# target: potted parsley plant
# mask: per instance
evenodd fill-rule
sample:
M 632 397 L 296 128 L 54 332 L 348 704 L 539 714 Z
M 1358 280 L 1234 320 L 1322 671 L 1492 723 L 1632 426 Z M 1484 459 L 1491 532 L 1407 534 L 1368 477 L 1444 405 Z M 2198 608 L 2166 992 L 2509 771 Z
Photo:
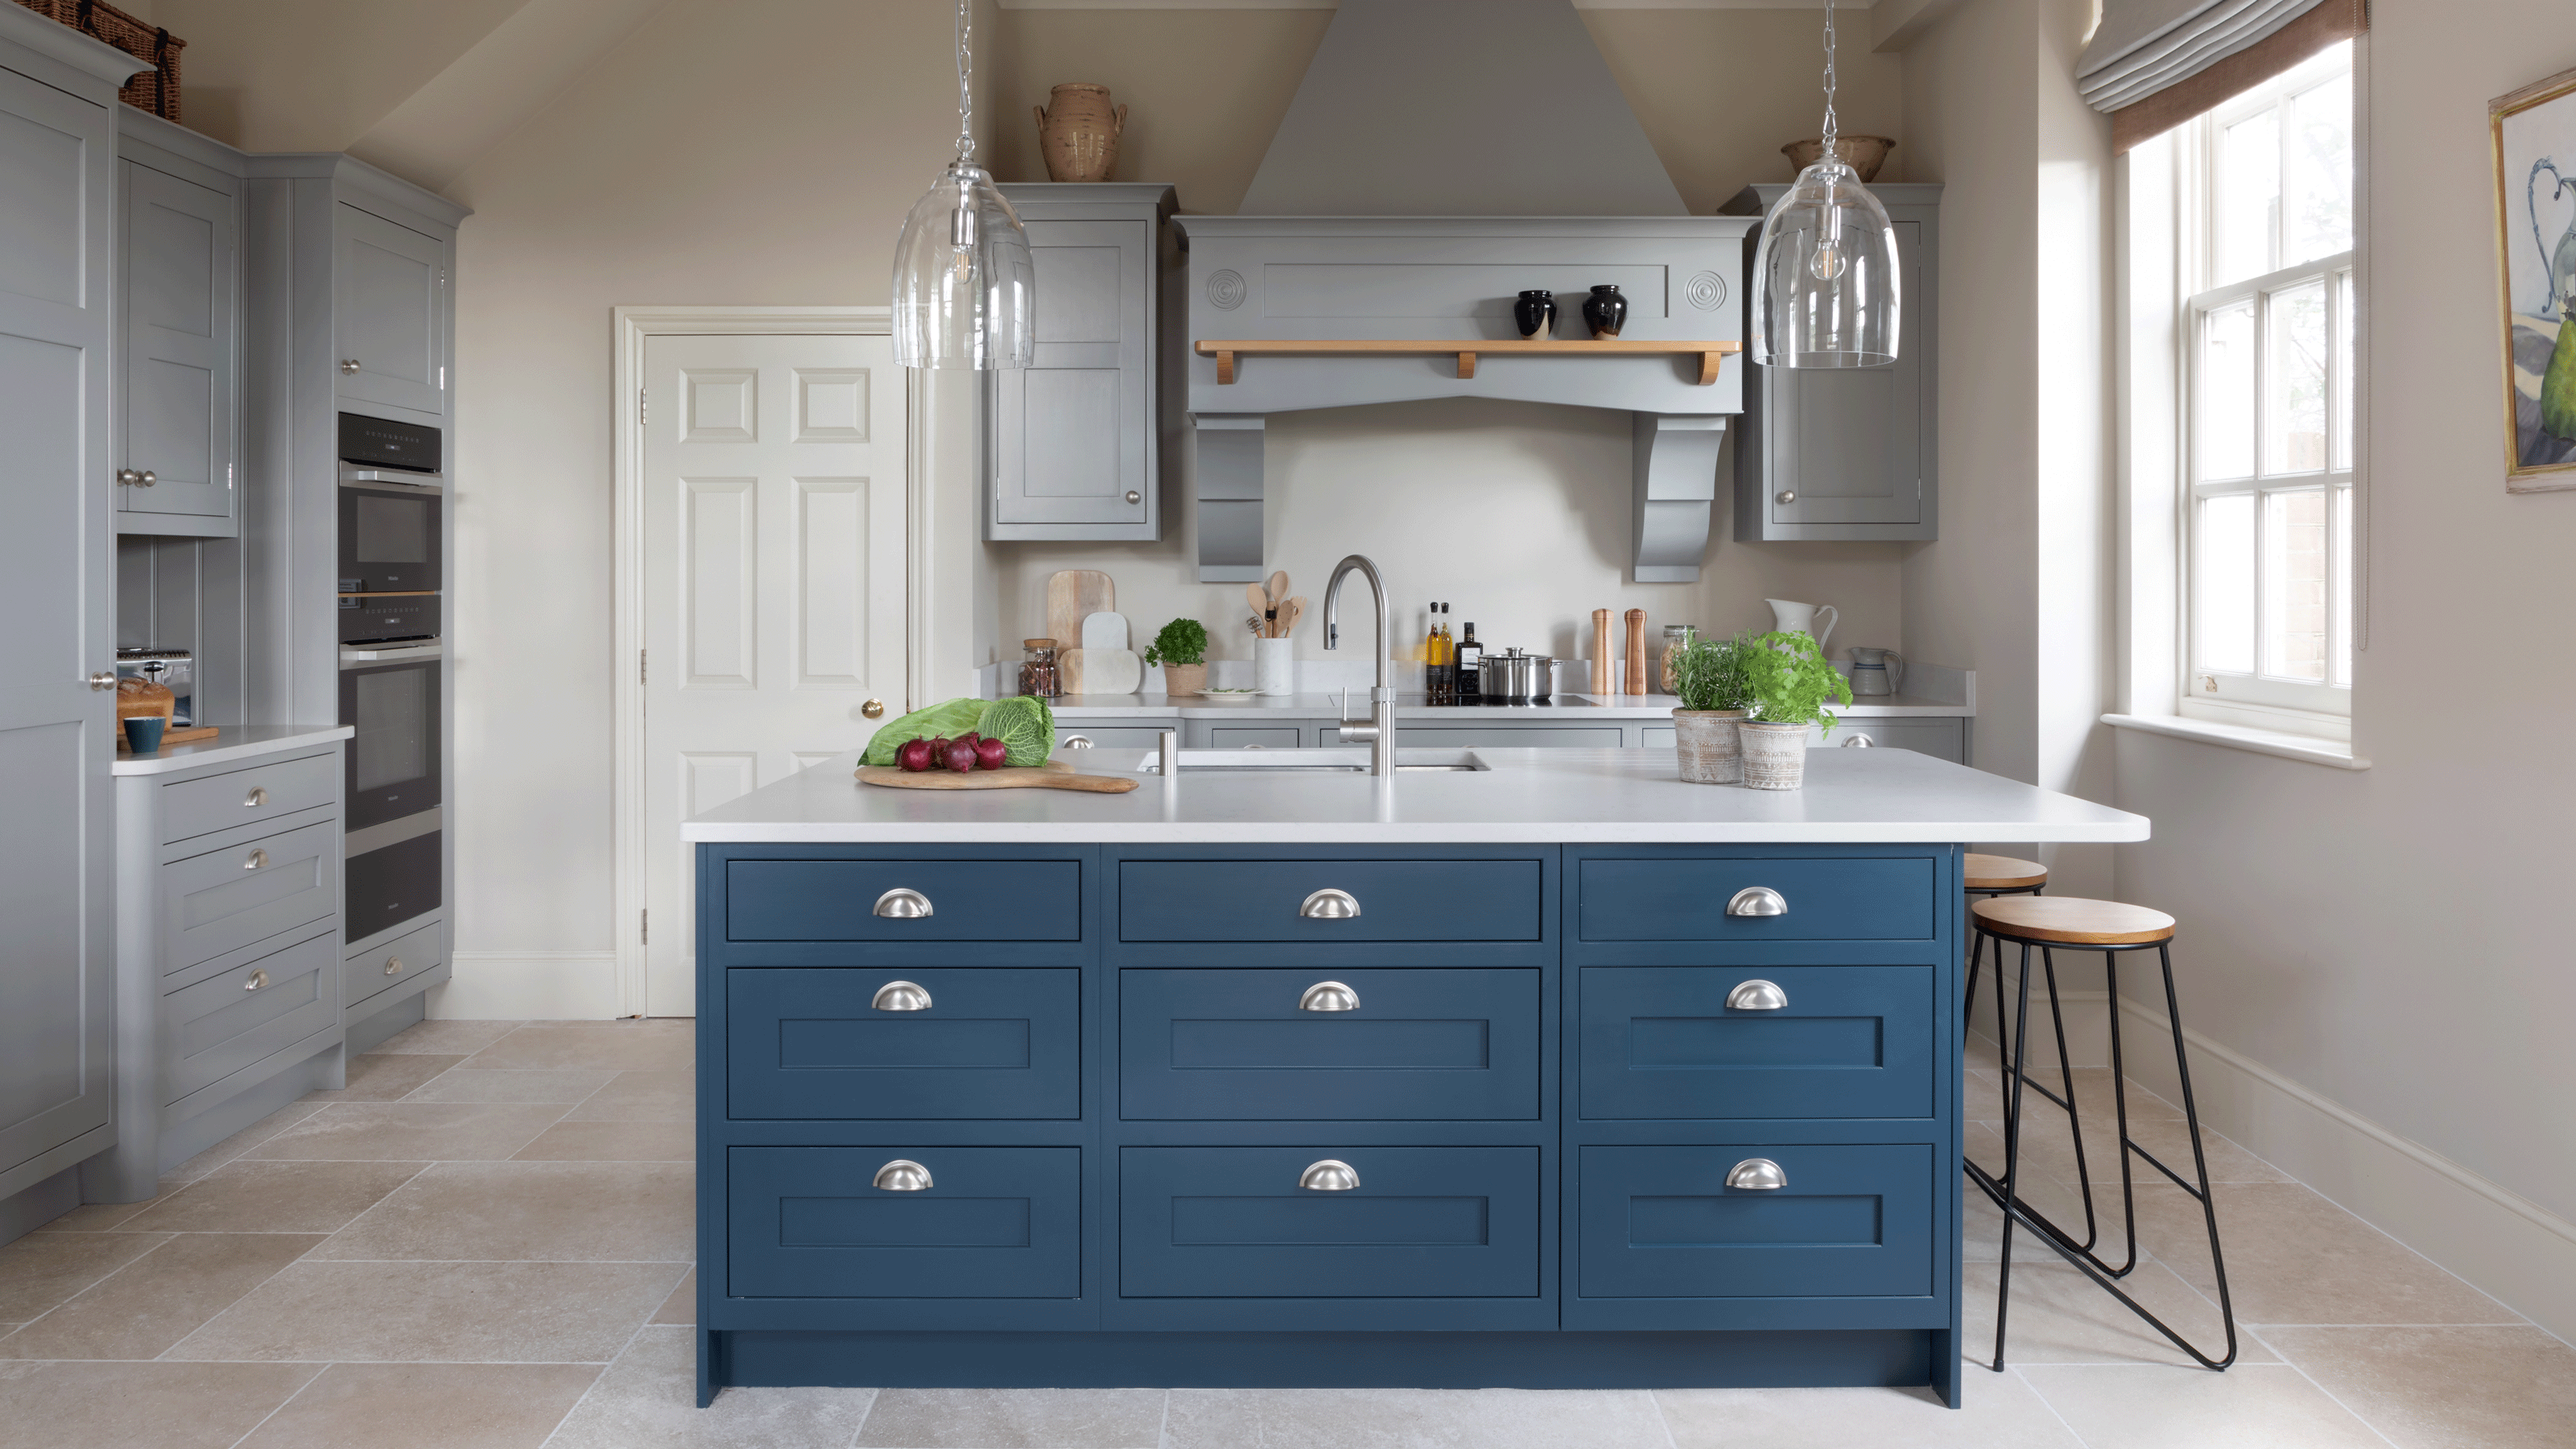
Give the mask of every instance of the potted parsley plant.
M 1755 715 L 1739 723 L 1744 786 L 1759 789 L 1789 790 L 1802 788 L 1808 729 L 1820 723 L 1828 735 L 1837 723 L 1826 702 L 1848 706 L 1852 697 L 1848 683 L 1830 664 L 1816 640 L 1803 631 L 1771 632 L 1752 639 L 1746 666 Z
M 1163 668 L 1166 695 L 1170 697 L 1195 696 L 1204 692 L 1207 674 L 1206 653 L 1210 639 L 1205 626 L 1195 619 L 1177 618 L 1163 626 L 1142 658 L 1145 664 Z

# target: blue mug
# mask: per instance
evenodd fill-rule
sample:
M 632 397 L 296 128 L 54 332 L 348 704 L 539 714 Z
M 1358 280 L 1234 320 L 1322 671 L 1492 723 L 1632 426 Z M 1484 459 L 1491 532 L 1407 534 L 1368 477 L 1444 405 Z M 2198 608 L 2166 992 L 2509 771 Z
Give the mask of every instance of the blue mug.
M 137 756 L 153 754 L 158 750 L 169 722 L 167 718 L 158 714 L 125 718 L 121 722 L 130 750 Z

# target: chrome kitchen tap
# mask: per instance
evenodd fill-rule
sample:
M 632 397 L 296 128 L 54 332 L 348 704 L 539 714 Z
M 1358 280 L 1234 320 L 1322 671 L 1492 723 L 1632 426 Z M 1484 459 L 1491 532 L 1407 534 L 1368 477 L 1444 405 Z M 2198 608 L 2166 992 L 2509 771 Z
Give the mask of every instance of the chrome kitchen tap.
M 1334 567 L 1324 601 L 1325 648 L 1338 648 L 1338 595 L 1346 574 L 1356 571 L 1364 575 L 1372 591 L 1376 610 L 1375 681 L 1370 693 L 1371 709 L 1366 723 L 1347 718 L 1347 689 L 1338 724 L 1340 738 L 1347 742 L 1365 740 L 1371 744 L 1371 774 L 1390 778 L 1395 772 L 1395 696 L 1389 681 L 1391 661 L 1391 617 L 1387 593 L 1376 565 L 1364 555 L 1350 555 Z

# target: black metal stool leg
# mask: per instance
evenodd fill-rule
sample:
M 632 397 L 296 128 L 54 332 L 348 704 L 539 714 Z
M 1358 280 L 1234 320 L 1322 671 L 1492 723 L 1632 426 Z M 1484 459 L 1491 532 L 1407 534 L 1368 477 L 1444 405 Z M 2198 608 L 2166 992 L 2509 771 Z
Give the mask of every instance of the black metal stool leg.
M 2013 1225 L 2016 1215 L 2022 1094 L 2025 1075 L 2021 1069 L 2027 1049 L 2031 946 L 2024 942 L 2018 986 L 2018 1021 L 2010 1091 L 2004 1102 L 2006 1150 L 2000 1198 L 2004 1213 L 1999 1270 L 1994 1359 L 1990 1367 L 1998 1374 L 2004 1370 L 2012 1256 Z M 2001 1017 L 2000 940 L 1998 944 L 1997 997 L 1999 1023 Z

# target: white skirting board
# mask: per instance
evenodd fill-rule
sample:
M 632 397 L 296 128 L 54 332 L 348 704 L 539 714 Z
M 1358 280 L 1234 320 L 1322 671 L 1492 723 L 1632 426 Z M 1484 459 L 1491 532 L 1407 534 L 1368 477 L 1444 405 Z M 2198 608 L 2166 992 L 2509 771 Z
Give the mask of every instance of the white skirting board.
M 2576 1224 L 2187 1027 L 2197 1105 L 2205 1124 L 2562 1339 L 2576 1341 Z M 2130 1076 L 2178 1105 L 2180 1089 L 2171 1058 L 2169 1021 L 2163 1013 L 2124 996 L 2123 1056 Z M 2078 1065 L 2107 1066 L 2106 991 L 2061 991 L 2071 1056 Z M 2043 991 L 2033 991 L 2031 1062 L 2055 1063 Z M 1992 1043 L 1991 970 L 1981 983 L 1973 1031 Z
M 434 1019 L 510 1020 L 612 1019 L 619 1014 L 614 951 L 582 951 L 454 952 L 450 981 L 425 993 L 427 1017 Z

